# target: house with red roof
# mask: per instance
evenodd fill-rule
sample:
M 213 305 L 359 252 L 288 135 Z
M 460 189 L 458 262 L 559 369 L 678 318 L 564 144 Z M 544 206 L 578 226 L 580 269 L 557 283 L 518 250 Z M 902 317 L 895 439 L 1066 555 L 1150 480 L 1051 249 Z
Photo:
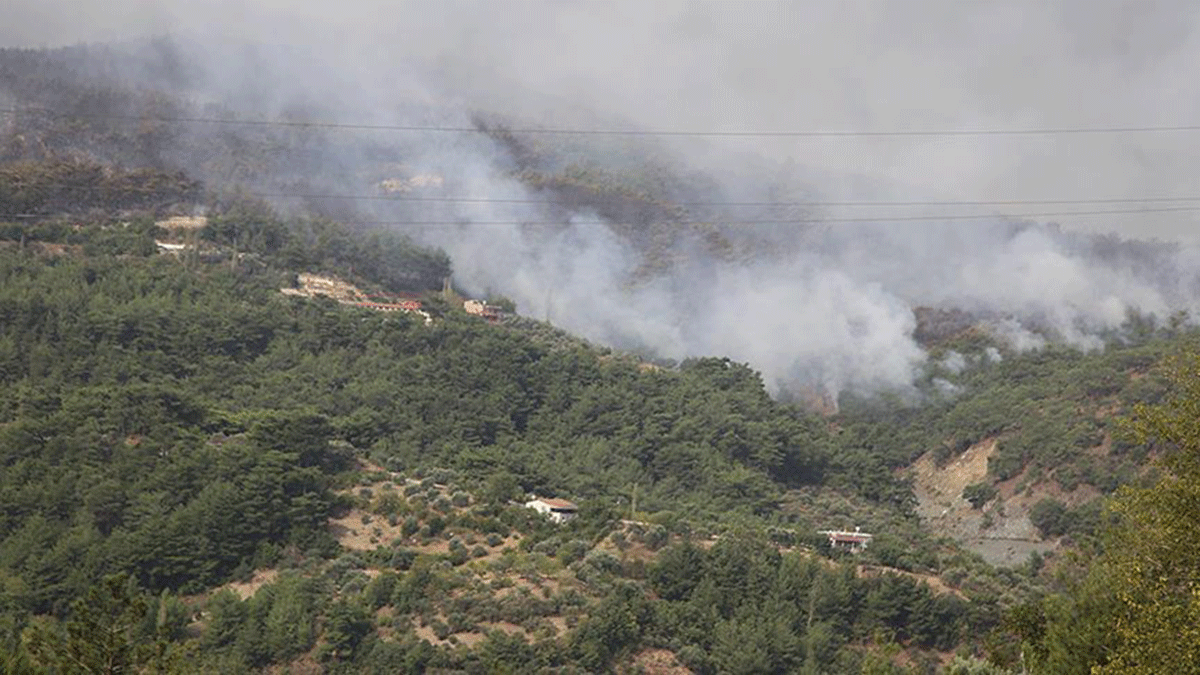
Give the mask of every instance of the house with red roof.
M 872 534 L 865 533 L 861 532 L 860 528 L 856 527 L 853 532 L 848 531 L 834 530 L 819 531 L 820 534 L 826 535 L 829 539 L 831 548 L 835 550 L 845 550 L 853 553 L 857 553 L 865 549 L 873 538 Z
M 568 500 L 551 498 L 540 498 L 535 496 L 525 503 L 525 507 L 530 508 L 546 516 L 555 523 L 564 523 L 576 517 L 578 510 L 578 506 Z

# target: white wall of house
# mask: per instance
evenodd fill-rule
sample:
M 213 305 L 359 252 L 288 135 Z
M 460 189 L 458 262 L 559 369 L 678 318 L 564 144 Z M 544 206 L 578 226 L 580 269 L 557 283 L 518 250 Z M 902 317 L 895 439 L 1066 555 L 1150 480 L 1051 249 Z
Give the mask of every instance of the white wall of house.
M 557 506 L 546 502 L 540 499 L 535 499 L 525 503 L 525 506 L 534 510 L 546 516 L 552 521 L 556 523 L 564 523 L 576 517 L 577 513 L 577 509 Z

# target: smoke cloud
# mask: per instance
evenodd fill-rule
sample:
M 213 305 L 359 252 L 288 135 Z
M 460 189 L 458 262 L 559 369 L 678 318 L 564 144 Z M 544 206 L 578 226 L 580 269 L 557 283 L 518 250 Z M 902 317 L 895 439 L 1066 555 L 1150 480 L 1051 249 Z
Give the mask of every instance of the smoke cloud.
M 544 2 L 193 2 L 20 0 L 0 29 L 0 44 L 33 46 L 120 39 L 132 59 L 95 75 L 139 87 L 170 88 L 197 109 L 371 124 L 471 125 L 479 112 L 532 125 L 674 130 L 899 130 L 1181 125 L 1200 119 L 1200 82 L 1191 76 L 1200 57 L 1196 3 L 1098 0 L 1049 2 L 659 3 Z M 272 182 L 353 194 L 401 179 L 413 194 L 468 195 L 514 202 L 343 205 L 349 215 L 381 220 L 454 222 L 449 227 L 396 226 L 451 253 L 459 285 L 476 294 L 506 294 L 522 311 L 603 343 L 668 358 L 721 354 L 753 364 L 776 392 L 799 384 L 827 391 L 906 386 L 927 359 L 915 338 L 915 307 L 958 308 L 985 317 L 993 333 L 1014 350 L 1038 348 L 1050 337 L 1091 350 L 1134 312 L 1159 316 L 1197 311 L 1200 218 L 1189 212 L 1062 216 L 1060 225 L 1002 216 L 994 206 L 753 208 L 694 207 L 665 239 L 662 229 L 639 227 L 583 203 L 532 204 L 549 196 L 519 179 L 525 161 L 513 147 L 486 136 L 299 130 L 274 137 L 294 150 Z M 668 198 L 694 201 L 1025 200 L 1145 197 L 1194 192 L 1195 135 L 1126 133 L 1007 136 L 678 139 L 520 139 L 553 148 L 561 171 L 577 160 L 618 174 L 654 165 L 677 179 L 660 186 Z M 204 168 L 219 162 L 190 150 L 170 160 L 214 182 L 226 178 Z M 1014 213 L 1103 209 L 1097 205 L 1042 206 L 1003 206 Z M 177 36 L 164 54 L 141 39 L 165 32 Z M 746 224 L 799 217 L 838 222 Z M 935 220 L 942 215 L 995 215 L 981 220 Z M 191 149 L 208 129 L 186 129 Z M 692 221 L 729 222 L 706 230 Z M 1179 243 L 1133 243 L 1151 237 Z

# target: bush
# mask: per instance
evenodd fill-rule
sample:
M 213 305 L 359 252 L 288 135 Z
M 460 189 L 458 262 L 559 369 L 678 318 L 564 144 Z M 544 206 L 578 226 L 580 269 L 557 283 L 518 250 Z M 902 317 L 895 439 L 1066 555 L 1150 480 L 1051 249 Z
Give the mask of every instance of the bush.
M 548 539 L 534 544 L 530 549 L 531 552 L 549 556 L 555 555 L 559 546 L 557 539 Z
M 707 672 L 711 670 L 710 661 L 706 652 L 700 646 L 693 644 L 688 644 L 679 649 L 676 655 L 680 663 L 695 672 Z
M 586 562 L 597 569 L 612 574 L 618 574 L 621 570 L 621 565 L 620 560 L 610 553 L 603 550 L 595 550 L 586 555 L 585 562 Z
M 391 567 L 402 571 L 410 569 L 416 558 L 416 552 L 408 549 L 396 549 L 392 555 L 389 563 Z
M 981 508 L 988 502 L 995 498 L 998 492 L 994 485 L 984 482 L 969 485 L 963 490 L 962 497 L 970 503 L 972 507 L 977 509 Z
M 1069 523 L 1067 509 L 1063 503 L 1053 498 L 1044 498 L 1036 503 L 1031 509 L 1029 517 L 1034 526 L 1038 529 L 1043 538 L 1055 537 L 1066 533 Z
M 1102 501 L 1096 500 L 1071 508 L 1052 498 L 1046 498 L 1035 504 L 1030 511 L 1030 520 L 1045 538 L 1066 535 L 1079 536 L 1093 534 L 1100 524 L 1102 513 Z
M 410 516 L 405 519 L 401 527 L 401 533 L 405 536 L 411 536 L 417 532 L 420 528 L 419 520 L 415 516 Z
M 406 506 L 404 501 L 395 491 L 388 491 L 378 497 L 375 502 L 373 509 L 375 513 L 386 516 L 395 516 L 403 512 Z
M 445 519 L 438 515 L 435 515 L 427 520 L 426 526 L 429 530 L 429 535 L 435 537 L 442 533 L 445 529 L 447 524 Z
M 575 539 L 566 542 L 557 548 L 556 556 L 565 566 L 583 558 L 587 553 L 589 549 L 588 543 L 582 540 Z
M 656 551 L 666 544 L 669 538 L 666 528 L 661 526 L 654 526 L 648 530 L 643 540 L 644 544 L 652 551 Z

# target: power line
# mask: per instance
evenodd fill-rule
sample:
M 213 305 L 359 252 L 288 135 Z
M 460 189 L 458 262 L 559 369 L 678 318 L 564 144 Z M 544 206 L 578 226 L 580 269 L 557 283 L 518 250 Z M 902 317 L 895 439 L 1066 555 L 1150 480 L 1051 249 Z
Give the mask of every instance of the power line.
M 0 114 L 14 115 L 28 113 L 77 120 L 96 120 L 239 126 L 442 133 L 499 133 L 521 135 L 667 137 L 807 138 L 876 137 L 948 137 L 1065 135 L 1200 132 L 1200 125 L 1146 125 L 1079 127 L 1041 127 L 1008 129 L 860 130 L 689 130 L 598 129 L 536 127 L 490 128 L 471 126 L 436 125 L 396 125 L 316 121 L 245 119 L 214 117 L 61 113 L 43 108 L 0 109 Z
M 890 222 L 951 221 L 1040 218 L 1105 215 L 1200 212 L 1200 205 L 1193 206 L 1159 207 L 1136 209 L 1083 210 L 980 214 L 931 214 L 900 216 L 858 217 L 825 217 L 741 220 L 709 219 L 666 221 L 677 225 L 724 225 L 731 226 L 785 224 L 856 223 Z M 433 226 L 487 225 L 492 226 L 549 225 L 601 225 L 622 224 L 621 220 L 590 220 L 568 219 L 536 221 L 532 220 L 406 220 L 402 221 L 370 220 L 339 220 L 340 223 L 350 225 Z M 0 214 L 0 218 L 15 219 L 32 219 L 54 217 L 44 214 Z
M 1158 196 L 1138 198 L 1043 199 L 1013 200 L 944 200 L 874 201 L 870 200 L 850 201 L 803 200 L 797 201 L 701 201 L 651 202 L 656 205 L 668 206 L 745 207 L 780 207 L 787 206 L 846 207 L 947 206 L 1051 205 L 1141 203 L 1174 203 L 1200 201 L 1200 196 Z M 512 198 L 438 197 L 401 197 L 377 195 L 267 193 L 257 193 L 254 195 L 266 198 L 293 198 L 345 200 L 462 203 L 546 204 L 559 204 L 561 200 Z M 596 200 L 610 203 L 630 200 Z
M 927 206 L 1014 206 L 1167 203 L 1200 202 L 1200 195 L 1178 195 L 1172 196 L 1128 197 L 1102 197 L 1067 199 L 919 200 L 862 200 L 840 201 L 817 200 L 775 201 L 673 201 L 627 199 L 591 199 L 586 206 L 598 203 L 625 203 L 637 201 L 660 207 L 690 206 L 711 207 L 900 207 Z M 393 202 L 404 203 L 526 204 L 561 205 L 563 200 L 549 199 L 446 196 L 417 196 L 389 194 L 277 192 L 245 191 L 234 189 L 229 194 L 270 199 L 296 199 Z M 118 195 L 131 193 L 158 194 L 165 190 L 160 187 L 130 186 L 113 187 L 86 185 L 40 183 L 28 187 L 36 189 L 68 190 L 74 192 L 111 192 Z M 205 191 L 220 194 L 219 190 L 200 188 Z M 184 192 L 190 188 L 179 188 Z
M 673 224 L 690 225 L 725 225 L 729 226 L 789 224 L 856 223 L 922 221 L 952 221 L 1037 218 L 1129 214 L 1187 212 L 1200 212 L 1200 205 L 1192 206 L 1137 209 L 1088 210 L 1010 213 L 890 216 L 874 217 L 828 217 L 738 220 L 706 219 L 669 221 Z M 338 221 L 347 224 L 372 225 L 417 225 L 421 226 L 476 225 L 564 225 L 569 223 L 579 225 L 600 225 L 621 224 L 620 220 L 521 221 L 517 220 L 486 221 L 464 219 L 437 221 L 376 221 L 356 220 Z

